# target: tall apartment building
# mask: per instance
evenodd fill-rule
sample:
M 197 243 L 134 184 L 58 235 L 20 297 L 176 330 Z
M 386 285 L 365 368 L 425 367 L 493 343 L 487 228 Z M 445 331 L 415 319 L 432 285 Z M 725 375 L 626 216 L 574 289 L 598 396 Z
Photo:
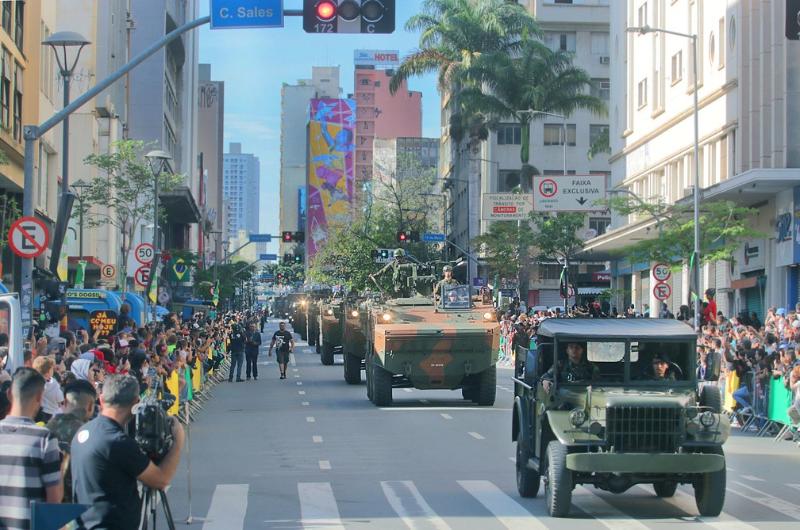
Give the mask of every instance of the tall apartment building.
M 800 279 L 800 237 L 798 230 L 800 148 L 795 140 L 800 134 L 800 106 L 795 79 L 800 65 L 800 46 L 784 37 L 785 3 L 779 1 L 633 0 L 611 3 L 612 102 L 610 106 L 613 185 L 628 189 L 646 200 L 660 198 L 671 204 L 691 201 L 694 178 L 693 50 L 689 39 L 661 33 L 628 33 L 625 28 L 645 25 L 698 35 L 699 163 L 702 202 L 723 199 L 758 209 L 751 226 L 764 233 L 764 237 L 744 242 L 732 263 L 712 263 L 701 268 L 701 291 L 713 286 L 717 292 L 717 308 L 726 315 L 755 312 L 763 319 L 766 306 L 791 307 L 797 302 Z M 616 304 L 656 307 L 649 263 L 632 264 L 620 259 L 612 261 L 613 286 L 622 294 Z M 601 255 L 623 248 L 633 240 L 656 237 L 656 220 L 614 216 L 611 231 L 587 243 L 586 250 Z M 673 312 L 688 300 L 688 270 L 685 266 L 668 280 L 673 294 L 667 301 Z
M 211 80 L 211 64 L 200 64 L 198 95 L 198 149 L 202 159 L 203 176 L 199 207 L 203 213 L 206 229 L 203 233 L 203 256 L 207 265 L 215 263 L 223 256 L 222 252 L 225 229 L 223 178 L 224 124 L 224 82 Z
M 488 230 L 490 222 L 481 218 L 481 194 L 508 192 L 520 185 L 525 192 L 531 192 L 531 181 L 522 179 L 520 158 L 521 126 L 511 121 L 499 125 L 489 136 L 488 140 L 469 145 L 466 139 L 458 146 L 449 135 L 448 126 L 450 113 L 446 94 L 442 101 L 442 142 L 440 152 L 440 170 L 447 181 L 448 203 L 447 218 L 448 238 L 464 249 L 470 248 L 469 240 Z M 549 0 L 519 0 L 536 19 L 544 34 L 543 42 L 553 50 L 563 50 L 573 53 L 573 64 L 585 70 L 592 78 L 591 94 L 608 101 L 610 97 L 609 64 L 609 9 L 607 0 L 556 2 Z M 565 170 L 571 174 L 610 174 L 608 156 L 597 156 L 590 160 L 587 154 L 595 138 L 608 128 L 608 119 L 584 110 L 579 110 L 566 117 L 566 169 L 564 165 L 564 123 L 560 118 L 538 115 L 532 123 L 530 141 L 530 163 L 543 174 L 561 175 Z M 558 290 L 560 265 L 553 264 L 532 264 L 527 302 L 531 305 L 557 305 L 563 303 Z M 610 218 L 603 215 L 591 215 L 586 226 L 601 234 L 610 222 Z M 591 283 L 592 273 L 606 268 L 602 263 L 582 264 L 579 272 Z M 486 275 L 470 260 L 471 277 Z M 520 286 L 524 296 L 525 286 Z
M 230 239 L 237 238 L 240 231 L 248 233 L 259 233 L 260 164 L 258 157 L 247 153 L 242 153 L 241 143 L 230 143 L 229 152 L 224 154 L 223 171 L 223 185 L 224 199 L 227 205 L 226 218 L 227 232 Z
M 312 67 L 312 79 L 300 80 L 295 85 L 283 84 L 281 91 L 281 133 L 280 156 L 280 207 L 279 231 L 305 231 L 306 203 L 307 155 L 307 134 L 306 125 L 309 119 L 309 105 L 312 98 L 339 98 L 341 92 L 339 67 Z M 294 250 L 293 246 L 281 243 L 280 255 Z
M 373 164 L 373 141 L 380 138 L 415 137 L 422 137 L 422 92 L 409 91 L 404 82 L 393 96 L 389 90 L 390 81 L 393 74 L 392 68 L 399 63 L 399 51 L 379 51 L 355 50 L 355 74 L 354 97 L 357 107 L 355 176 L 356 180 L 356 201 L 363 184 L 372 180 Z

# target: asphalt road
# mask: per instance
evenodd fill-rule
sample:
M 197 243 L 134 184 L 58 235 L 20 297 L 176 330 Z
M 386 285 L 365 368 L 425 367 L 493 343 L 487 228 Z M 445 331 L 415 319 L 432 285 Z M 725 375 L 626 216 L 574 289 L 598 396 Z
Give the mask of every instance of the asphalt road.
M 204 530 L 237 530 L 243 528 L 314 529 L 413 529 L 456 530 L 609 528 L 613 530 L 687 528 L 800 528 L 800 449 L 794 444 L 736 434 L 725 446 L 729 467 L 726 509 L 720 518 L 698 518 L 691 488 L 681 487 L 673 500 L 657 499 L 649 486 L 638 486 L 619 496 L 585 487 L 576 488 L 569 520 L 548 518 L 542 498 L 522 499 L 516 491 L 512 444 L 510 440 L 510 412 L 513 395 L 510 369 L 498 373 L 498 400 L 493 408 L 481 408 L 465 404 L 458 391 L 394 390 L 395 406 L 380 410 L 367 401 L 365 387 L 345 384 L 340 356 L 335 366 L 323 366 L 314 351 L 299 341 L 286 380 L 279 380 L 274 357 L 259 356 L 259 381 L 220 384 L 214 391 L 214 397 L 191 426 L 191 513 L 195 526 Z M 168 494 L 175 521 L 184 522 L 189 514 L 187 453 Z M 271 332 L 264 336 L 267 346 Z

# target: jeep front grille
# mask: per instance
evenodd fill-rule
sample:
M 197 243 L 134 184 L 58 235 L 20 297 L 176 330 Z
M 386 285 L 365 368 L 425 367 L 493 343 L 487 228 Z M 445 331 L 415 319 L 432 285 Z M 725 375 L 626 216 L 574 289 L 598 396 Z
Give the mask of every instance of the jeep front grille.
M 674 407 L 611 406 L 606 409 L 606 442 L 617 452 L 644 452 L 648 453 L 675 452 L 679 445 L 682 437 L 683 427 L 682 409 Z

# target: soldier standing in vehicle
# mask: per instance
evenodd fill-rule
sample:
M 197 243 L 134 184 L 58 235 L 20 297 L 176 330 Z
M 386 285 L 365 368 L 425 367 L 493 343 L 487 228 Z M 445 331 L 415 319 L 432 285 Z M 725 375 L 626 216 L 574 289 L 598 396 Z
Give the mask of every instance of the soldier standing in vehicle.
M 408 297 L 412 296 L 411 289 L 408 285 L 408 278 L 412 276 L 411 266 L 407 261 L 406 253 L 404 249 L 399 248 L 394 250 L 394 259 L 378 271 L 369 277 L 373 280 L 383 275 L 391 269 L 392 271 L 392 281 L 395 293 L 402 297 Z
M 451 265 L 445 265 L 443 268 L 443 279 L 436 283 L 434 290 L 434 293 L 437 298 L 441 295 L 443 285 L 444 286 L 456 286 L 461 284 L 457 280 L 452 277 L 453 269 Z
M 557 360 L 559 380 L 566 382 L 573 382 L 592 381 L 599 375 L 599 369 L 584 358 L 584 346 L 580 343 L 567 343 L 567 360 Z M 545 391 L 549 392 L 552 388 L 556 366 L 552 366 L 542 377 L 543 385 Z

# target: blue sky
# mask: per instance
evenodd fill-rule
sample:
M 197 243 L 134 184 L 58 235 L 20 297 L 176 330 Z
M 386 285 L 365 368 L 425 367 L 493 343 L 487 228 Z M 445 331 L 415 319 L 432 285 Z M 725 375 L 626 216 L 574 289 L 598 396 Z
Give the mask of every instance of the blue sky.
M 200 31 L 200 63 L 211 63 L 211 79 L 225 81 L 225 152 L 230 142 L 241 142 L 243 151 L 259 156 L 261 165 L 261 229 L 265 232 L 278 234 L 278 202 L 280 155 L 280 89 L 283 82 L 293 84 L 299 79 L 310 78 L 312 66 L 341 66 L 341 83 L 345 95 L 353 92 L 353 53 L 355 49 L 398 49 L 403 57 L 418 46 L 418 35 L 406 32 L 404 26 L 410 16 L 419 11 L 422 0 L 398 0 L 397 30 L 391 35 L 314 35 L 303 33 L 301 17 L 286 17 L 285 28 L 275 29 L 210 30 L 206 25 Z M 438 138 L 440 124 L 439 103 L 435 75 L 410 80 L 410 89 L 423 92 L 423 135 Z M 284 0 L 285 9 L 298 9 L 302 7 L 302 0 Z M 201 0 L 201 15 L 208 14 L 209 0 Z

